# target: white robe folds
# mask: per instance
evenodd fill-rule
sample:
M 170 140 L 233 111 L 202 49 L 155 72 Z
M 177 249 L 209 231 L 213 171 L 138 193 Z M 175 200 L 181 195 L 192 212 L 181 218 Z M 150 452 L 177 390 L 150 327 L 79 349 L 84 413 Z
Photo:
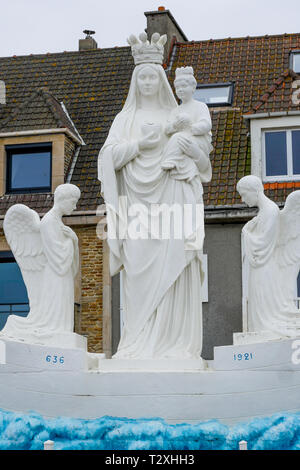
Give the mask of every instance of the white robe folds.
M 183 237 L 177 239 L 172 235 L 169 239 L 152 239 L 149 227 L 145 227 L 145 220 L 141 214 L 137 215 L 138 222 L 149 236 L 145 239 L 108 239 L 111 257 L 111 274 L 113 275 L 123 269 L 123 293 L 124 325 L 118 350 L 114 357 L 123 358 L 200 358 L 202 347 L 202 332 L 201 259 L 204 235 L 203 211 L 201 221 L 193 226 L 194 233 L 198 231 L 198 242 L 192 250 L 186 250 L 187 240 Z M 167 137 L 163 136 L 159 146 L 152 150 L 139 152 L 137 142 L 141 135 L 141 121 L 147 113 L 139 112 L 134 105 L 126 107 L 115 119 L 106 142 L 99 155 L 99 177 L 108 211 L 116 211 L 119 223 L 126 213 L 120 211 L 118 198 L 122 196 L 127 198 L 127 213 L 129 224 L 135 219 L 129 215 L 132 204 L 141 204 L 150 211 L 152 204 L 177 204 L 182 208 L 188 203 L 195 209 L 197 204 L 203 209 L 201 180 L 208 181 L 212 174 L 209 160 L 206 171 L 200 177 L 196 177 L 189 183 L 173 179 L 168 172 L 161 169 L 161 160 Z M 155 119 L 154 125 L 159 124 L 164 128 L 170 111 L 170 105 L 161 108 L 150 116 Z M 171 95 L 169 101 L 172 107 L 177 106 Z M 210 148 L 209 136 L 206 147 Z M 129 94 L 129 102 L 132 95 L 132 88 Z

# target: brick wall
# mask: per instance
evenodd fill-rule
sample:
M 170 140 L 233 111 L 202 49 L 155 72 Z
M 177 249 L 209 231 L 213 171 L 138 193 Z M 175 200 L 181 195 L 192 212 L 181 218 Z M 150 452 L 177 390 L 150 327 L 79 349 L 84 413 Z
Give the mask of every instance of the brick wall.
M 103 258 L 102 241 L 97 238 L 96 233 L 96 226 L 84 226 L 72 227 L 75 231 L 79 239 L 80 257 L 81 266 L 80 267 L 80 279 L 76 281 L 77 286 L 76 290 L 77 292 L 75 300 L 81 304 L 76 316 L 75 328 L 77 333 L 87 335 L 88 339 L 88 350 L 91 352 L 102 352 L 102 311 L 103 299 L 102 295 L 103 289 Z M 82 292 L 79 300 L 78 296 L 78 291 Z

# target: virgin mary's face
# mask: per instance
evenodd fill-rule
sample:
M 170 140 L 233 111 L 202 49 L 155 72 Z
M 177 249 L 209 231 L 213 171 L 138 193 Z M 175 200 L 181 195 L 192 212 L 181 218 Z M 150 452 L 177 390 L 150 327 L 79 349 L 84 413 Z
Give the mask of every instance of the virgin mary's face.
M 145 65 L 139 72 L 137 78 L 137 84 L 139 91 L 140 92 L 142 96 L 147 96 L 147 97 L 156 95 L 158 93 L 160 80 L 158 74 L 152 67 Z

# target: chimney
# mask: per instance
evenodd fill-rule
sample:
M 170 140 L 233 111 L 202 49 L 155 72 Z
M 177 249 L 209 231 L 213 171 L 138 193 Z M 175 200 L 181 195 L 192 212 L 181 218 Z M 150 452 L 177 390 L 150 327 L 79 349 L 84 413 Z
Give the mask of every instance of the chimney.
M 175 35 L 177 42 L 183 42 L 188 41 L 187 37 L 178 24 L 169 10 L 166 10 L 164 6 L 160 6 L 157 11 L 150 11 L 144 13 L 147 19 L 147 26 L 146 31 L 149 40 L 154 32 L 158 32 L 160 35 L 167 34 L 167 42 L 165 47 L 164 62 L 167 62 L 173 38 Z
M 0 81 L 0 105 L 5 105 L 6 103 L 6 91 L 5 82 L 1 80 Z
M 96 41 L 95 40 L 92 36 L 94 33 L 95 35 L 95 31 L 88 30 L 84 30 L 83 33 L 86 34 L 86 35 L 85 39 L 80 39 L 79 42 L 79 51 L 93 50 L 97 49 L 98 46 Z

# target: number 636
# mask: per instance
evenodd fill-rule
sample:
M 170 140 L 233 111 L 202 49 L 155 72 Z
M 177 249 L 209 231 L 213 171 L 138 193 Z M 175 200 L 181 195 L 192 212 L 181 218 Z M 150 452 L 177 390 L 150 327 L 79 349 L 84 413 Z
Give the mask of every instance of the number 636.
M 55 355 L 51 356 L 52 355 L 48 355 L 46 356 L 46 360 L 49 364 L 50 362 L 54 364 L 58 363 L 63 364 L 64 362 L 64 356 L 59 357 Z

